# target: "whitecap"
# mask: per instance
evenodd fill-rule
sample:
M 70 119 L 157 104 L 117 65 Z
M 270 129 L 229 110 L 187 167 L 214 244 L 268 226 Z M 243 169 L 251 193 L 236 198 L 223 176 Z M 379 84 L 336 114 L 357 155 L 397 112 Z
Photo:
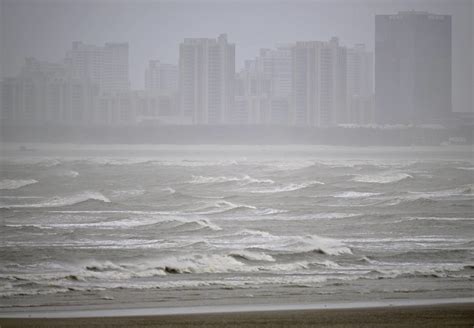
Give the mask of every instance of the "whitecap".
M 310 182 L 298 183 L 289 183 L 291 184 L 277 186 L 273 188 L 272 188 L 253 190 L 249 192 L 256 193 L 272 193 L 289 192 L 307 188 L 316 185 L 324 185 L 324 182 L 318 181 L 308 181 Z
M 380 193 L 366 192 L 349 191 L 345 191 L 337 194 L 334 194 L 333 197 L 338 198 L 346 198 L 350 199 L 355 198 L 366 198 L 368 197 L 381 195 Z
M 259 179 L 253 178 L 247 175 L 244 175 L 240 177 L 232 176 L 219 176 L 215 177 L 203 176 L 193 176 L 190 183 L 195 184 L 209 184 L 216 183 L 235 182 L 239 182 L 242 184 L 272 184 L 275 182 L 270 179 Z
M 2 208 L 41 208 L 58 207 L 74 205 L 80 203 L 90 200 L 94 200 L 103 202 L 107 203 L 111 201 L 102 194 L 98 192 L 92 191 L 87 191 L 80 193 L 62 197 L 58 196 L 49 199 L 42 202 L 36 203 L 24 204 L 8 205 L 0 207 Z
M 38 183 L 38 181 L 33 179 L 20 180 L 6 179 L 0 181 L 0 189 L 3 190 L 9 190 L 18 189 L 22 187 L 37 183 Z
M 234 251 L 229 254 L 231 256 L 238 258 L 242 258 L 246 260 L 253 261 L 258 261 L 275 262 L 276 260 L 270 255 L 263 253 L 265 252 L 260 252 L 244 250 L 240 250 L 238 251 Z
M 413 178 L 414 177 L 410 175 L 405 173 L 383 173 L 385 174 L 365 175 L 360 175 L 356 176 L 351 180 L 353 181 L 367 183 L 372 183 L 385 184 L 403 181 L 404 180 Z
M 176 192 L 176 190 L 170 187 L 165 187 L 167 188 L 164 188 L 161 190 L 170 194 L 175 194 Z
M 63 177 L 71 178 L 75 178 L 79 176 L 79 173 L 77 171 L 71 170 L 60 170 L 56 172 L 56 176 Z

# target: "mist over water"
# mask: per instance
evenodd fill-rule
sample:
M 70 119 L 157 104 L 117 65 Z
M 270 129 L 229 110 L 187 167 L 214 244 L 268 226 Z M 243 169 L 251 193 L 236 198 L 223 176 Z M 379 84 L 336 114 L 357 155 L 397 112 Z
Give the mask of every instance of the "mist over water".
M 430 148 L 354 148 L 311 146 L 111 146 L 35 145 L 35 151 L 26 152 L 5 143 L 2 153 L 0 184 L 0 303 L 3 307 L 33 305 L 159 302 L 163 305 L 242 303 L 309 302 L 337 300 L 470 297 L 472 293 L 474 240 L 472 236 L 474 187 L 472 150 L 468 147 Z

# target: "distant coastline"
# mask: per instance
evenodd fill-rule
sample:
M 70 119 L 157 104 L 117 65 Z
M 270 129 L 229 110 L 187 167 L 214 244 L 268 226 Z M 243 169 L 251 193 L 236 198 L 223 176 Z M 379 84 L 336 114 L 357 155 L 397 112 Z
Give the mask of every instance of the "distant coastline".
M 5 142 L 30 142 L 102 144 L 225 144 L 248 145 L 270 145 L 303 144 L 353 146 L 409 146 L 413 145 L 430 146 L 453 144 L 473 145 L 473 132 L 468 126 L 455 128 L 411 127 L 331 127 L 321 128 L 309 127 L 267 126 L 261 125 L 247 126 L 225 125 L 220 126 L 202 125 L 157 125 L 135 126 L 38 126 L 10 125 L 2 124 L 0 131 L 0 141 Z

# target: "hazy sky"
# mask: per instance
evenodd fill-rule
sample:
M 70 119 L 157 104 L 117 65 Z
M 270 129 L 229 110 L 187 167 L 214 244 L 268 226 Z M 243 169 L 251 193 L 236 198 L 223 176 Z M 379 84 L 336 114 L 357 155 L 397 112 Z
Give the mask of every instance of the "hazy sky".
M 130 70 L 132 87 L 142 89 L 144 70 L 148 61 L 154 59 L 176 64 L 178 60 L 178 44 L 186 37 L 216 37 L 221 33 L 227 33 L 229 41 L 236 44 L 236 67 L 240 70 L 244 60 L 254 58 L 261 47 L 273 47 L 279 43 L 286 43 L 298 40 L 326 40 L 333 36 L 338 36 L 342 44 L 364 43 L 373 50 L 374 26 L 374 14 L 393 14 L 401 10 L 422 10 L 440 14 L 453 15 L 453 108 L 457 111 L 472 110 L 473 77 L 473 20 L 474 10 L 473 0 L 451 0 L 373 1 L 353 0 L 313 1 L 252 1 L 248 0 L 230 1 L 179 1 L 45 0 L 0 0 L 0 60 L 3 76 L 11 76 L 17 73 L 27 55 L 43 60 L 60 62 L 73 41 L 97 44 L 108 42 L 130 42 Z

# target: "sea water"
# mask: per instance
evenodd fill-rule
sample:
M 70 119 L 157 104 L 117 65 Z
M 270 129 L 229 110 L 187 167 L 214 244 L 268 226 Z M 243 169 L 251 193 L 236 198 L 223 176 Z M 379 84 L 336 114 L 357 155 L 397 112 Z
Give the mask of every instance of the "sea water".
M 18 145 L 4 144 L 2 148 L 0 188 L 0 306 L 4 309 L 21 306 L 128 304 L 157 304 L 161 306 L 335 301 L 472 297 L 474 230 L 474 169 L 472 149 L 468 147 L 406 148 L 354 148 L 311 146 L 263 146 L 31 145 L 32 151 L 22 151 Z

